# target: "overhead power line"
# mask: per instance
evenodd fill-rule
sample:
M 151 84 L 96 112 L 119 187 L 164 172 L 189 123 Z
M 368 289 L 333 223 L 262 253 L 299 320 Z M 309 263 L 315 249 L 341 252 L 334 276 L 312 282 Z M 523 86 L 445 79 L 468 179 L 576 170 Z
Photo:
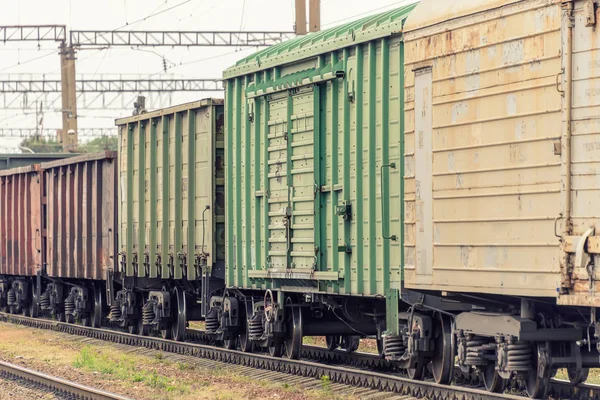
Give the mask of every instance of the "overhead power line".
M 70 37 L 71 45 L 75 47 L 92 46 L 182 46 L 186 47 L 195 46 L 269 46 L 294 37 L 294 32 L 243 32 L 225 31 L 219 32 L 197 31 L 70 31 Z
M 223 90 L 223 85 L 221 80 L 217 79 L 87 79 L 76 81 L 76 92 L 80 93 L 87 92 L 103 93 L 108 92 L 187 92 L 218 91 Z M 60 80 L 0 80 L 0 93 L 50 93 L 62 91 L 62 84 Z

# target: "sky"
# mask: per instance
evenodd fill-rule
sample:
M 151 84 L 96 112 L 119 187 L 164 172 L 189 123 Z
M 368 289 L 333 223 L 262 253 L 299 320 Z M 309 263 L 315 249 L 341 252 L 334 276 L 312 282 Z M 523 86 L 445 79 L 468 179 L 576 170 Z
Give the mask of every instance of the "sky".
M 66 25 L 68 30 L 109 30 L 256 31 L 292 31 L 294 24 L 294 0 L 1 0 L 0 25 Z M 82 49 L 77 53 L 76 71 L 79 78 L 96 79 L 121 77 L 163 79 L 170 78 L 205 79 L 220 78 L 224 69 L 261 48 L 209 47 L 139 47 L 102 48 Z M 57 42 L 0 42 L 0 80 L 31 79 L 59 79 L 60 65 Z M 0 128 L 34 128 L 38 125 L 47 128 L 60 128 L 61 120 L 59 95 L 54 94 L 45 96 L 0 94 L 0 121 Z M 99 98 L 89 94 L 78 100 L 78 128 L 114 128 L 114 119 L 131 115 L 136 92 L 122 95 L 107 95 Z M 321 0 L 321 24 L 324 29 L 369 15 L 399 7 L 415 0 Z M 169 94 L 146 94 L 147 108 L 154 109 L 210 97 L 223 97 L 222 92 L 180 93 Z M 16 151 L 21 139 L 0 137 L 0 153 Z M 119 110 L 107 109 L 120 106 Z

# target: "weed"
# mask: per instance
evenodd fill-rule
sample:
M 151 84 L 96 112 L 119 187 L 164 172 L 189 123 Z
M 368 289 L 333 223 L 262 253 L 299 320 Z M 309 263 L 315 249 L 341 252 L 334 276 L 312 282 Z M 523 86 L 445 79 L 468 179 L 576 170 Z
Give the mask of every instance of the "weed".
M 329 376 L 325 375 L 321 377 L 321 381 L 322 389 L 327 392 L 331 391 L 331 380 Z
M 154 359 L 160 361 L 165 359 L 165 358 L 164 354 L 160 353 L 156 353 L 158 354 L 155 354 Z

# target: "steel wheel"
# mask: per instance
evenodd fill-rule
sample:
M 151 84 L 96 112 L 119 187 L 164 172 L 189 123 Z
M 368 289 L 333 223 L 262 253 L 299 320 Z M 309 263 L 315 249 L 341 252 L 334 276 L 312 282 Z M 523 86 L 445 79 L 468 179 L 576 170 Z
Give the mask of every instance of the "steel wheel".
M 574 385 L 578 385 L 578 384 L 586 382 L 589 375 L 589 368 L 582 368 L 578 370 L 576 368 L 572 367 L 571 368 L 567 368 L 568 376 L 570 383 Z
M 224 347 L 227 349 L 231 350 L 235 350 L 237 347 L 237 338 L 232 338 L 234 339 L 224 339 Z
M 326 336 L 326 345 L 328 349 L 328 350 L 333 351 L 339 347 L 340 343 L 340 337 L 338 336 L 337 336 L 330 335 Z
M 72 324 L 76 321 L 74 321 L 74 316 L 71 314 L 65 314 L 65 322 L 67 323 Z
M 436 383 L 443 384 L 448 384 L 452 380 L 454 367 L 454 345 L 453 340 L 452 317 L 446 314 L 437 313 L 437 320 L 435 336 L 435 351 L 431 362 L 432 364 L 432 372 Z
M 30 305 L 29 306 L 29 315 L 32 317 L 37 318 L 39 314 L 39 307 L 38 302 L 39 300 L 37 294 L 37 284 L 35 279 L 33 279 L 32 282 L 32 288 L 31 292 L 32 292 Z
M 340 346 L 343 351 L 347 353 L 351 353 L 355 352 L 358 348 L 360 343 L 360 337 L 358 336 L 342 336 L 341 340 L 341 344 Z
M 411 369 L 407 369 L 407 374 L 410 379 L 419 381 L 423 379 L 424 378 L 425 366 L 423 362 L 419 362 L 416 367 Z
M 495 368 L 495 364 L 490 363 L 483 368 L 482 375 L 483 380 L 487 391 L 495 393 L 499 393 L 503 391 L 505 382 L 503 378 L 499 375 Z
M 138 327 L 137 320 L 135 323 L 128 325 L 127 329 L 130 334 L 138 334 Z
M 538 361 L 542 353 L 546 351 L 546 347 L 544 343 L 539 343 L 534 349 L 532 367 L 525 378 L 526 390 L 528 396 L 535 399 L 547 397 L 548 390 L 551 371 L 548 370 L 544 371 L 544 376 L 540 377 L 538 374 Z
M 159 332 L 161 332 L 161 337 L 168 340 L 172 338 L 172 330 L 170 326 L 169 326 L 165 329 L 163 329 Z
M 285 341 L 285 353 L 288 358 L 293 359 L 299 359 L 301 355 L 302 348 L 303 330 L 302 313 L 300 307 L 291 307 L 291 314 L 288 326 L 288 335 Z
M 240 346 L 241 351 L 250 353 L 254 350 L 254 346 L 253 342 L 249 338 L 249 326 L 248 322 L 247 315 L 245 315 L 242 320 L 244 325 L 241 328 L 241 332 L 238 338 Z
M 95 328 L 100 328 L 102 324 L 103 303 L 103 299 L 101 285 L 97 284 L 98 285 L 94 285 L 94 303 L 92 306 L 92 312 L 90 316 L 91 326 Z
M 171 325 L 172 335 L 172 339 L 178 341 L 183 341 L 185 337 L 186 321 L 186 303 L 185 294 L 183 290 L 179 288 L 174 288 L 173 296 L 176 302 L 176 309 L 173 309 L 174 302 L 172 300 L 172 313 L 173 321 Z
M 270 355 L 273 357 L 281 357 L 283 353 L 284 345 L 282 344 L 276 344 L 272 346 L 269 346 L 268 350 Z

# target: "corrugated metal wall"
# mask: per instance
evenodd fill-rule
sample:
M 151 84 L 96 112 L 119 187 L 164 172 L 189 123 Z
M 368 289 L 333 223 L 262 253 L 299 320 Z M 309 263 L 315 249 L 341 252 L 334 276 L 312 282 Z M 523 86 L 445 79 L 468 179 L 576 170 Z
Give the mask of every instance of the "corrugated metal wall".
M 229 79 L 226 83 L 227 214 L 228 230 L 227 285 L 248 288 L 265 288 L 273 285 L 289 291 L 319 290 L 331 293 L 384 295 L 389 288 L 399 288 L 401 279 L 401 155 L 403 56 L 400 34 L 352 46 L 337 49 L 287 65 L 262 70 L 252 74 Z M 346 203 L 350 204 L 351 216 L 346 220 L 337 211 Z
M 46 259 L 48 275 L 66 278 L 105 279 L 107 268 L 114 268 L 116 252 L 115 234 L 116 222 L 116 171 L 117 165 L 116 152 L 104 152 L 75 157 L 62 161 L 57 161 L 40 164 L 45 178 L 45 192 L 46 227 L 45 225 L 47 255 Z
M 463 17 L 452 19 L 430 13 L 438 2 L 428 0 L 421 3 L 409 18 L 405 27 L 406 65 L 406 218 L 405 279 L 407 288 L 527 295 L 555 296 L 560 283 L 559 258 L 559 240 L 555 235 L 555 220 L 561 212 L 561 127 L 562 97 L 556 86 L 561 72 L 561 5 L 559 1 L 531 0 L 504 6 L 498 2 L 472 0 L 448 5 L 444 10 Z M 487 12 L 469 15 L 468 10 L 479 10 L 489 8 Z M 433 17 L 439 25 L 426 26 Z M 588 206 L 581 214 L 590 215 Z M 588 65 L 590 58 L 578 65 Z
M 0 273 L 14 275 L 34 276 L 41 268 L 43 260 L 42 245 L 42 202 L 41 189 L 42 179 L 39 164 L 7 170 L 0 171 L 0 250 L 1 254 L 0 267 Z
M 223 100 L 208 99 L 117 121 L 120 136 L 119 207 L 119 250 L 126 254 L 127 263 L 126 276 L 136 276 L 154 278 L 159 277 L 181 279 L 185 274 L 189 280 L 198 278 L 195 266 L 195 258 L 206 252 L 208 266 L 212 266 L 225 258 L 224 184 L 223 115 Z M 188 266 L 184 272 L 184 263 Z

